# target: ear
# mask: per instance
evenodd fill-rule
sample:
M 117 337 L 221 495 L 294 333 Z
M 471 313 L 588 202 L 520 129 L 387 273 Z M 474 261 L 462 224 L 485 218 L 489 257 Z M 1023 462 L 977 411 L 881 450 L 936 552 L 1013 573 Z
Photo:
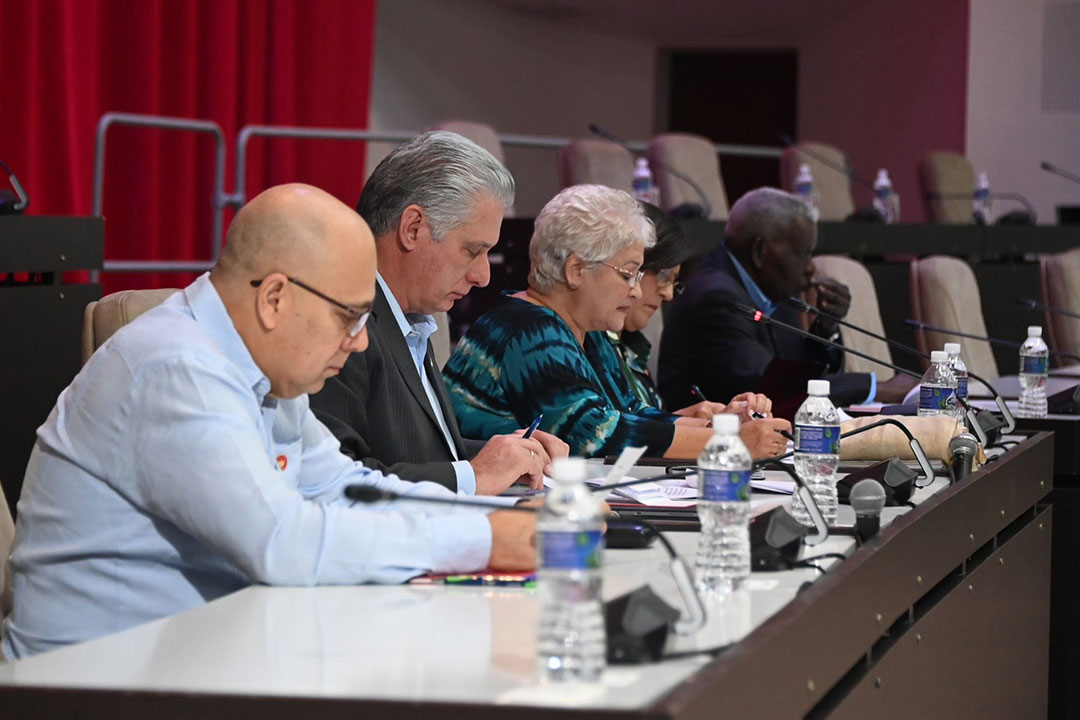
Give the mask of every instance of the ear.
M 282 273 L 273 273 L 265 277 L 257 289 L 256 298 L 256 314 L 264 330 L 271 331 L 277 328 L 280 324 L 288 304 L 288 296 L 287 289 L 288 281 L 287 276 Z
M 586 263 L 575 253 L 571 253 L 564 265 L 564 272 L 566 283 L 571 290 L 576 290 L 581 285 L 584 272 L 586 271 Z
M 398 243 L 405 252 L 410 252 L 416 249 L 422 242 L 425 235 L 430 239 L 430 230 L 426 218 L 426 213 L 420 206 L 413 204 L 406 207 L 399 219 L 397 234 Z
M 767 247 L 766 240 L 760 236 L 755 236 L 751 242 L 750 247 L 750 256 L 753 267 L 760 269 L 763 265 Z

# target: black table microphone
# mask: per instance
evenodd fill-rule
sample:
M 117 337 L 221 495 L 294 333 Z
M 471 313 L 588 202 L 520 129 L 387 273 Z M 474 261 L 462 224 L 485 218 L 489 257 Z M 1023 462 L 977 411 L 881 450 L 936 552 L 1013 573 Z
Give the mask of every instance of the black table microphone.
M 864 543 L 877 534 L 880 528 L 880 516 L 886 502 L 886 493 L 881 484 L 875 480 L 867 478 L 858 482 L 851 488 L 850 503 L 856 515 L 856 522 L 855 529 L 857 538 Z
M 1080 313 L 1076 313 L 1065 309 L 1047 305 L 1041 302 L 1029 298 L 1017 297 L 1017 302 L 1028 309 L 1035 311 L 1045 311 L 1051 314 L 1065 316 L 1080 319 Z
M 969 476 L 973 468 L 974 457 L 978 449 L 978 444 L 975 437 L 967 433 L 962 433 L 953 437 L 949 443 L 949 449 L 952 469 L 955 480 L 959 481 Z

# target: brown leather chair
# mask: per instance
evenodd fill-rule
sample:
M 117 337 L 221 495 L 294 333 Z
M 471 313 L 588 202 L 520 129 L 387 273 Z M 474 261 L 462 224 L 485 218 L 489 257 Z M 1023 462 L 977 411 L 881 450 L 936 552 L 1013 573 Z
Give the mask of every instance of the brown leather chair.
M 649 142 L 648 155 L 654 179 L 660 195 L 660 206 L 667 212 L 686 204 L 702 204 L 701 196 L 690 184 L 668 171 L 665 166 L 675 169 L 692 179 L 704 195 L 709 204 L 709 219 L 726 220 L 728 216 L 729 206 L 720 170 L 720 162 L 713 143 L 704 137 L 690 134 L 669 133 L 656 136 Z
M 1062 253 L 1040 256 L 1040 289 L 1042 302 L 1046 305 L 1062 309 L 1080 315 L 1080 247 Z M 1080 319 L 1052 313 L 1046 311 L 1044 315 L 1045 336 L 1051 349 L 1080 356 Z M 1054 358 L 1054 363 L 1059 366 L 1073 365 L 1076 361 L 1060 358 Z
M 178 291 L 177 289 L 132 290 L 122 291 L 105 296 L 100 300 L 89 303 L 85 308 L 82 339 L 82 363 L 86 363 L 94 351 L 118 330 L 146 311 L 156 306 Z
M 852 302 L 846 321 L 882 336 L 885 332 L 872 276 L 864 265 L 847 257 L 836 255 L 822 255 L 814 258 L 816 275 L 832 278 L 846 285 L 851 292 Z M 847 347 L 893 363 L 891 349 L 887 343 L 841 325 L 840 330 L 843 344 Z M 845 357 L 844 371 L 849 372 L 875 372 L 879 382 L 887 381 L 896 374 L 892 369 L 849 353 Z
M 969 224 L 973 222 L 973 197 L 975 182 L 975 176 L 971 163 L 964 156 L 948 151 L 936 151 L 926 154 L 919 163 L 918 174 L 926 216 L 930 222 L 944 224 Z
M 947 256 L 931 256 L 920 260 L 913 260 L 910 265 L 910 297 L 913 320 L 940 328 L 957 330 L 980 336 L 988 336 L 981 306 L 981 295 L 972 269 L 964 260 Z M 999 371 L 989 342 L 929 331 L 916 330 L 916 345 L 922 351 L 942 350 L 945 342 L 959 342 L 962 347 L 962 357 L 969 370 L 991 381 L 999 377 Z
M 634 159 L 629 150 L 618 144 L 608 140 L 591 138 L 583 138 L 572 141 L 558 150 L 559 183 L 564 188 L 580 184 L 596 184 L 631 192 L 635 166 Z
M 823 221 L 842 221 L 854 212 L 855 208 L 852 193 L 850 178 L 850 161 L 844 153 L 834 146 L 817 142 L 805 142 L 787 147 L 780 157 L 781 188 L 788 192 L 793 192 L 800 164 L 809 164 L 818 198 L 819 219 Z

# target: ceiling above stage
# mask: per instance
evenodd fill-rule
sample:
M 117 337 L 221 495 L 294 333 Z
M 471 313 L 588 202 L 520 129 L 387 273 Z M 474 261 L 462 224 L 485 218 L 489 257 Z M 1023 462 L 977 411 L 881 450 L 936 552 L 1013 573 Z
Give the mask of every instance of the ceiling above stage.
M 864 3 L 869 0 L 486 0 L 491 3 L 540 20 L 570 25 L 602 34 L 650 40 L 669 46 L 709 46 L 721 41 L 726 44 L 743 39 L 749 41 L 774 38 L 790 41 L 812 31 L 821 22 L 850 7 Z

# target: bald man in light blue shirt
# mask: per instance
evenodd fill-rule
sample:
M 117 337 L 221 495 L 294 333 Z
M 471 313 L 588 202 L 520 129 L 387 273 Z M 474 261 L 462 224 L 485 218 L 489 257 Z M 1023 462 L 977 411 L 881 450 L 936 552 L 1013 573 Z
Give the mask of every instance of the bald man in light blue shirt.
M 237 214 L 218 267 L 123 329 L 99 349 L 61 397 L 39 433 L 23 486 L 12 558 L 14 609 L 2 626 L 2 653 L 11 660 L 120 630 L 201 604 L 254 583 L 297 585 L 401 582 L 420 573 L 467 571 L 488 566 L 521 570 L 533 566 L 532 517 L 522 513 L 481 511 L 412 503 L 356 508 L 341 498 L 345 485 L 359 482 L 410 495 L 454 496 L 433 483 L 407 483 L 364 467 L 341 454 L 337 440 L 309 411 L 307 395 L 340 370 L 349 354 L 367 347 L 364 326 L 375 288 L 374 243 L 364 221 L 346 206 L 314 187 L 291 185 L 267 190 Z

